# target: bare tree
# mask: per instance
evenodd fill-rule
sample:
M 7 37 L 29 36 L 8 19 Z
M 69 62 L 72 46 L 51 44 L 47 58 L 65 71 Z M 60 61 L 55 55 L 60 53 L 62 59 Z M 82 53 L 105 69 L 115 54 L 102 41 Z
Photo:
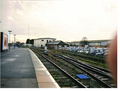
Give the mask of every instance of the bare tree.
M 86 45 L 88 45 L 89 42 L 88 41 L 87 37 L 83 37 L 81 41 L 80 42 L 83 47 Z

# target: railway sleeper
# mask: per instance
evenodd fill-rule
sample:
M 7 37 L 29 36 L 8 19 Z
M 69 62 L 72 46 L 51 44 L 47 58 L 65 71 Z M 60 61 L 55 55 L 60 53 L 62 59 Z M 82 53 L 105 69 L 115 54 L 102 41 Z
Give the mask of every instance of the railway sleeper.
M 68 77 L 64 76 L 64 75 L 60 77 L 59 75 L 56 75 L 56 78 L 59 79 L 66 79 L 64 80 L 69 79 Z
M 109 84 L 113 87 L 116 87 L 116 85 L 114 84 Z
M 81 62 L 79 62 L 80 64 L 75 63 L 78 62 L 78 60 L 70 59 L 73 61 L 70 63 L 74 63 L 76 65 L 78 65 L 85 68 L 93 71 L 103 75 L 107 76 L 111 78 L 111 76 L 100 70 L 89 65 Z M 66 60 L 64 56 L 64 58 L 60 56 L 57 56 L 67 61 L 67 58 Z M 76 62 L 74 62 L 75 60 Z M 87 68 L 87 66 L 88 66 L 88 67 Z M 88 68 L 89 67 L 91 68 Z
M 67 73 L 66 72 L 54 63 L 53 62 L 49 60 L 45 57 L 42 55 L 42 57 L 43 57 L 47 60 L 51 62 L 53 64 L 59 68 L 61 69 L 59 70 L 61 70 L 65 73 L 67 74 L 65 75 L 67 75 L 73 79 L 74 79 L 72 76 Z M 73 81 L 77 82 L 80 87 L 86 88 L 86 86 L 85 86 L 81 83 L 75 80 Z
M 84 70 L 86 69 L 79 67 L 81 66 L 76 66 L 79 68 L 83 70 L 88 73 L 90 74 L 88 75 L 94 76 L 92 74 L 86 71 Z M 102 84 L 103 82 L 106 87 L 111 87 L 105 83 L 102 81 Z M 97 81 L 98 79 L 94 77 Z
M 67 79 L 54 79 L 58 82 L 63 82 L 64 83 L 69 82 L 73 82 L 69 79 L 65 80 Z
M 59 69 L 48 69 L 50 72 L 55 71 L 59 71 Z
M 95 76 L 99 79 L 104 78 L 104 76 Z
M 102 81 L 108 81 L 110 79 L 108 78 L 101 78 Z
M 106 87 L 112 87 L 106 84 L 102 81 L 102 84 L 103 82 Z M 58 57 L 63 59 L 67 61 L 68 60 L 60 56 L 58 56 Z M 70 63 L 74 63 L 74 62 L 70 62 L 69 60 Z M 91 75 L 93 74 L 88 73 Z M 81 68 L 80 65 L 79 68 Z M 86 68 L 85 65 L 84 67 Z M 101 73 L 100 71 L 99 73 Z M 104 73 L 103 71 L 102 73 Z M 75 64 L 76 64 L 77 63 L 75 63 Z M 82 64 L 83 64 L 83 63 L 82 62 Z M 82 65 L 81 64 L 81 66 L 82 66 Z M 92 66 L 92 68 L 93 68 L 93 67 Z M 82 69 L 83 69 L 83 68 L 82 67 Z M 84 71 L 85 71 L 85 70 L 84 69 Z M 98 70 L 97 69 L 97 71 L 98 71 Z M 96 79 L 97 81 L 97 78 Z
M 59 56 L 61 58 L 65 60 L 65 58 L 63 58 L 63 57 Z M 100 72 L 105 73 L 103 71 Z M 103 78 L 103 77 L 100 77 L 100 78 Z M 84 63 L 81 63 L 84 64 Z M 78 80 L 78 79 L 75 79 Z M 86 68 L 85 66 L 84 66 Z M 92 68 L 94 68 L 92 67 Z M 57 56 L 57 55 L 56 55 Z M 74 63 L 74 62 L 73 62 Z M 76 64 L 76 63 L 75 63 Z M 86 65 L 86 64 L 85 64 Z M 87 66 L 88 66 L 88 65 Z M 89 66 L 90 67 L 90 66 Z M 98 70 L 97 70 L 98 71 Z M 104 80 L 105 80 L 105 79 Z

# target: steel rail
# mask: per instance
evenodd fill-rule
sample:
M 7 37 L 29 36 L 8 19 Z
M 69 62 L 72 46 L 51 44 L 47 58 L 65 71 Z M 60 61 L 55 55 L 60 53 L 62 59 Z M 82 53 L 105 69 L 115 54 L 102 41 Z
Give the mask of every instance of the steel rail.
M 81 62 L 75 59 L 66 57 L 61 55 L 60 56 L 65 58 L 69 60 L 73 60 L 71 61 L 79 63 L 75 65 L 78 65 L 87 69 L 93 71 L 97 73 L 105 76 L 111 79 L 112 79 L 112 76 L 109 74 L 103 71 L 92 66 Z
M 91 66 L 92 66 L 103 71 L 111 73 L 109 72 L 111 71 L 103 68 L 101 68 L 96 66 L 90 65 Z M 74 57 L 68 55 L 66 56 L 67 55 L 63 55 L 61 56 L 65 56 L 65 57 L 74 59 L 76 58 L 72 58 Z M 81 60 L 82 60 L 82 59 L 81 58 Z M 83 59 L 83 61 L 84 61 L 84 60 Z
M 53 62 L 41 54 L 36 51 L 36 53 L 40 55 L 44 58 L 55 66 L 63 72 L 68 76 L 74 80 L 79 86 L 79 87 L 83 88 L 87 88 L 87 87 L 77 80 L 72 76 L 64 70 L 57 65 Z
M 53 55 L 59 57 L 64 60 L 72 64 L 78 68 L 82 70 L 94 78 L 98 81 L 102 83 L 105 87 L 109 88 L 113 88 L 113 87 L 107 84 L 93 75 L 93 74 L 89 72 L 85 69 L 84 68 L 79 66 L 79 65 L 76 64 L 78 63 L 74 63 L 70 61 L 69 60 L 56 55 Z

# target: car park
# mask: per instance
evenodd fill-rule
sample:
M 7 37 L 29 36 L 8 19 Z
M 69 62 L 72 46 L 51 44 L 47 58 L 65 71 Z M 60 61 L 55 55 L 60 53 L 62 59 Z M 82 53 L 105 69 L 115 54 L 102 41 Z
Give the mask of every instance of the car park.
M 75 52 L 83 54 L 88 54 L 92 56 L 102 57 L 107 55 L 109 51 L 109 49 L 107 48 L 103 48 L 97 47 L 99 48 L 95 47 L 86 47 L 88 48 L 84 47 L 82 47 L 78 46 L 80 47 L 71 46 L 64 48 L 67 52 L 68 51 Z

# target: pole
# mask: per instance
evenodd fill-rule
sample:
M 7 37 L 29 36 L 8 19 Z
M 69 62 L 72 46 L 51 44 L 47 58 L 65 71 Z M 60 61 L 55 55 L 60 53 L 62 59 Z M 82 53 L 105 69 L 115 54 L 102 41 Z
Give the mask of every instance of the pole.
M 8 30 L 9 34 L 9 51 L 10 49 L 10 36 L 12 31 L 10 30 Z
M 28 26 L 28 40 L 29 38 L 28 44 L 30 44 L 29 33 L 29 23 Z
M 14 49 L 15 47 L 15 38 L 16 34 L 14 34 Z

